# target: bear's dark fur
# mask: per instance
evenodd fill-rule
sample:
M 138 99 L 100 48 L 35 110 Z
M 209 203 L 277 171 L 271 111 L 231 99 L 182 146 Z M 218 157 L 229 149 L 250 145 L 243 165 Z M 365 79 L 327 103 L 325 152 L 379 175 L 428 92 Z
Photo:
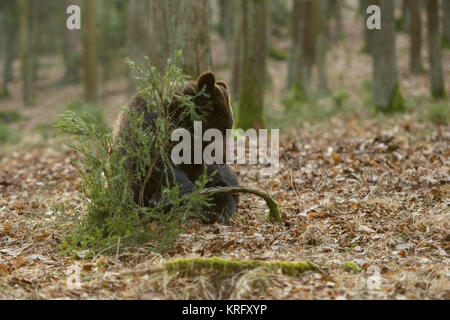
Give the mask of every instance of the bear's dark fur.
M 213 72 L 204 72 L 196 81 L 190 81 L 181 89 L 183 94 L 193 96 L 197 112 L 203 115 L 202 127 L 203 131 L 212 128 L 219 129 L 226 138 L 226 129 L 231 129 L 233 125 L 233 117 L 227 83 L 220 81 L 216 81 Z M 171 183 L 180 185 L 180 195 L 184 195 L 192 191 L 196 181 L 204 172 L 205 166 L 196 164 L 183 164 L 179 166 L 173 165 L 171 169 L 164 171 L 163 163 L 157 163 L 151 177 L 144 190 L 144 201 L 143 205 L 148 206 L 154 201 L 158 201 L 161 184 L 168 178 Z M 212 221 L 219 220 L 226 223 L 235 212 L 239 199 L 238 195 L 221 193 L 213 196 L 212 201 L 214 206 L 202 209 L 203 213 Z M 238 178 L 231 168 L 225 164 L 206 165 L 207 176 L 216 173 L 206 187 L 229 186 L 239 186 Z M 136 112 L 139 116 L 144 111 L 144 127 L 153 128 L 158 114 L 147 109 L 147 101 L 137 94 L 130 103 L 129 108 L 130 112 Z M 174 118 L 181 128 L 193 132 L 193 121 L 189 118 L 181 118 L 180 106 L 175 103 L 169 106 L 170 114 L 175 114 Z M 125 137 L 129 128 L 129 120 L 126 112 L 122 112 L 119 116 L 115 128 L 115 140 Z M 133 181 L 132 186 L 136 203 L 138 203 L 142 181 Z M 136 170 L 132 162 L 128 161 L 127 170 Z M 226 150 L 224 146 L 224 161 L 226 156 Z M 198 94 L 203 89 L 205 94 Z

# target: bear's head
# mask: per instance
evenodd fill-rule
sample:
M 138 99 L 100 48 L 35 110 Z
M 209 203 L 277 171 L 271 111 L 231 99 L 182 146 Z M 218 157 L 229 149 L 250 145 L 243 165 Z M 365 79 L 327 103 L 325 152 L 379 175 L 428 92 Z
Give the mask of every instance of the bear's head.
M 233 114 L 231 106 L 229 90 L 227 84 L 223 81 L 217 81 L 213 72 L 209 71 L 200 75 L 197 81 L 190 81 L 184 91 L 185 94 L 196 95 L 196 97 L 194 101 L 197 109 L 196 111 L 203 116 L 203 131 L 212 128 L 219 129 L 224 135 L 226 129 L 231 129 L 233 126 Z M 197 93 L 202 92 L 201 95 Z

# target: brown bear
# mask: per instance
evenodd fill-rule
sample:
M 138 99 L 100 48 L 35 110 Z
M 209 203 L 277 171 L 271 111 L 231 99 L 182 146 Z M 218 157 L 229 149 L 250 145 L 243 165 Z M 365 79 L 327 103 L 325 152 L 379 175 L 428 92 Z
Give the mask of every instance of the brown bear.
M 231 168 L 226 164 L 184 164 L 177 166 L 173 164 L 169 171 L 161 163 L 157 163 L 156 167 L 144 189 L 144 197 L 142 205 L 148 206 L 159 200 L 161 184 L 168 179 L 170 183 L 179 185 L 179 192 L 181 196 L 191 192 L 195 186 L 196 180 L 200 178 L 206 169 L 207 175 L 212 177 L 206 187 L 231 186 L 239 186 L 238 178 Z M 214 73 L 206 72 L 199 76 L 198 81 L 189 81 L 180 90 L 181 94 L 192 96 L 195 105 L 196 112 L 203 115 L 202 126 L 203 131 L 213 128 L 220 130 L 224 137 L 226 137 L 226 130 L 233 127 L 233 116 L 227 84 L 223 81 L 216 81 Z M 208 220 L 212 222 L 218 220 L 225 223 L 232 217 L 239 201 L 239 196 L 225 193 L 219 193 L 211 197 L 212 206 L 202 208 L 202 212 Z M 158 116 L 157 112 L 151 111 L 147 108 L 147 101 L 138 94 L 133 98 L 128 107 L 130 111 L 140 115 L 144 112 L 144 127 L 152 128 Z M 180 106 L 175 102 L 169 106 L 170 114 L 173 114 L 179 126 L 193 133 L 193 120 L 189 117 L 181 116 Z M 115 141 L 126 136 L 130 126 L 127 113 L 121 112 L 116 123 Z M 139 197 L 142 181 L 133 181 L 132 186 L 136 203 L 139 203 Z M 132 159 L 127 159 L 127 170 L 136 170 Z M 226 146 L 223 153 L 224 161 L 226 157 Z

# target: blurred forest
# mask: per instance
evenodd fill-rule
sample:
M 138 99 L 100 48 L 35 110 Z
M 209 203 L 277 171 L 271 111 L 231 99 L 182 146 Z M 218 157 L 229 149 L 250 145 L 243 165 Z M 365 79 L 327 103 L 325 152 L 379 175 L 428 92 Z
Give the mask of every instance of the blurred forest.
M 182 66 L 185 73 L 195 78 L 203 71 L 211 69 L 220 74 L 232 87 L 231 95 L 237 103 L 238 128 L 265 127 L 264 111 L 282 103 L 281 114 L 297 102 L 316 102 L 322 98 L 330 97 L 339 105 L 351 95 L 351 91 L 367 90 L 371 100 L 359 102 L 364 107 L 373 107 L 384 112 L 403 111 L 410 104 L 404 100 L 418 95 L 417 89 L 410 93 L 399 77 L 398 64 L 410 64 L 403 72 L 414 81 L 429 76 L 428 95 L 444 99 L 447 95 L 443 50 L 449 47 L 449 1 L 341 1 L 337 0 L 303 1 L 274 0 L 270 1 L 204 0 L 194 1 L 112 0 L 80 1 L 2 0 L 1 5 L 1 35 L 2 83 L 0 95 L 4 101 L 9 98 L 21 100 L 26 107 L 39 104 L 42 89 L 52 88 L 59 90 L 78 85 L 84 88 L 82 97 L 85 102 L 96 104 L 111 96 L 108 87 L 128 77 L 127 88 L 129 97 L 136 92 L 134 76 L 123 62 L 125 57 L 142 64 L 145 56 L 149 57 L 150 63 L 162 71 L 168 58 L 177 50 L 183 50 Z M 66 9 L 71 3 L 82 7 L 81 31 L 66 29 Z M 364 26 L 370 15 L 365 12 L 370 4 L 379 5 L 383 13 L 381 30 L 370 30 Z M 360 75 L 352 72 L 360 60 L 372 64 L 371 74 Z M 351 54 L 344 61 L 338 54 L 347 39 L 354 38 Z M 347 85 L 352 77 L 358 79 L 360 87 L 355 89 Z M 408 41 L 407 49 L 395 50 L 402 41 Z M 364 38 L 356 40 L 357 31 L 364 34 Z M 338 68 L 338 64 L 346 64 L 347 68 Z M 274 98 L 280 102 L 266 102 Z
M 202 298 L 271 298 L 335 298 L 450 299 L 450 282 L 448 277 L 450 150 L 450 0 L 8 0 L 0 0 L 0 298 Z M 171 250 L 161 255 L 149 255 L 145 250 L 125 248 L 116 256 L 99 255 L 85 260 L 82 252 L 74 259 L 56 254 L 60 235 L 68 231 L 87 207 L 79 197 L 78 157 L 63 144 L 68 138 L 54 127 L 58 115 L 64 111 L 89 112 L 112 127 L 119 110 L 137 91 L 134 74 L 124 61 L 127 57 L 140 64 L 147 58 L 162 73 L 177 49 L 182 51 L 181 65 L 185 73 L 195 79 L 202 71 L 211 70 L 230 85 L 236 128 L 280 128 L 281 171 L 274 177 L 260 177 L 258 166 L 234 166 L 243 184 L 272 192 L 286 215 L 281 225 L 272 225 L 264 220 L 265 204 L 252 196 L 243 199 L 238 217 L 228 226 L 193 223 Z M 250 271 L 221 279 L 218 286 L 215 275 L 123 278 L 119 275 L 124 269 L 141 270 L 172 258 L 190 256 L 221 256 L 233 259 L 257 259 L 304 260 L 329 263 L 296 279 L 276 272 Z M 77 4 L 81 9 L 81 31 L 66 28 L 68 6 Z M 370 5 L 381 7 L 381 30 L 367 28 Z M 81 268 L 84 279 L 79 288 L 67 285 L 66 277 L 75 266 Z

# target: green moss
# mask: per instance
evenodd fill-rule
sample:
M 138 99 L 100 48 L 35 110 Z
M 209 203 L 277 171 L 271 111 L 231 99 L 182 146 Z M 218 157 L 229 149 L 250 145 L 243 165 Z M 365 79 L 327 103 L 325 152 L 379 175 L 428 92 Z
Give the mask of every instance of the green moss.
M 400 18 L 395 19 L 395 23 L 396 31 L 401 32 L 399 31 L 404 31 L 404 20 L 406 20 L 402 17 Z
M 362 54 L 369 55 L 370 53 L 367 45 L 365 44 L 361 47 L 360 52 Z
M 4 123 L 0 122 L 0 144 L 3 143 L 12 143 L 16 142 L 20 140 L 20 135 L 15 132 L 7 126 Z
M 242 93 L 241 99 L 239 103 L 237 127 L 241 129 L 246 130 L 250 128 L 263 128 L 265 123 L 263 115 L 263 107 L 256 102 L 249 98 L 244 98 L 248 96 Z
M 259 129 L 265 127 L 264 110 L 264 92 L 265 78 L 264 74 L 257 70 L 251 68 L 251 63 L 244 68 L 243 74 L 242 85 L 240 92 L 239 105 L 237 120 L 237 128 L 245 130 L 252 128 Z
M 424 65 L 422 63 L 419 68 L 419 70 L 411 70 L 411 74 L 418 75 L 420 75 L 426 73 L 427 70 L 426 69 Z
M 14 110 L 0 110 L 0 122 L 7 123 L 17 122 L 21 120 L 22 119 L 22 115 L 18 111 Z
M 388 109 L 389 110 L 393 112 L 403 112 L 405 109 L 405 100 L 401 91 L 399 84 L 397 83 L 395 86 L 393 91 Z
M 256 195 L 264 199 L 269 209 L 268 219 L 275 222 L 281 220 L 281 212 L 279 207 L 275 200 L 266 192 L 259 191 L 259 190 L 242 187 L 212 187 L 214 188 L 209 188 L 202 191 L 201 190 L 201 194 L 208 195 L 212 195 L 218 193 L 247 193 Z
M 442 124 L 444 125 L 449 123 L 450 115 L 450 110 L 449 106 L 447 102 L 443 102 L 441 103 L 433 103 L 431 104 L 427 114 L 426 115 L 427 120 L 431 121 L 437 124 Z
M 269 58 L 275 60 L 280 61 L 284 61 L 288 59 L 288 53 L 280 49 L 273 46 L 271 46 L 268 48 L 268 52 Z
M 344 261 L 346 262 L 342 262 L 341 264 L 343 268 L 349 271 L 358 272 L 358 273 L 362 271 L 362 268 L 357 265 L 356 263 L 349 261 Z
M 0 91 L 0 100 L 3 99 L 8 98 L 9 96 L 9 92 L 6 88 Z
M 338 89 L 334 91 L 333 90 L 331 95 L 334 102 L 336 108 L 341 109 L 344 103 L 349 97 L 349 96 L 348 92 L 342 89 Z
M 318 269 L 315 264 L 305 261 L 296 261 L 292 262 L 286 261 L 271 261 L 249 260 L 231 260 L 219 257 L 211 257 L 209 258 L 181 258 L 166 262 L 165 267 L 168 272 L 185 272 L 193 275 L 198 274 L 198 270 L 203 269 L 212 269 L 218 272 L 226 274 L 229 273 L 236 273 L 245 270 L 249 270 L 257 268 L 264 268 L 270 270 L 281 269 L 283 274 L 291 276 L 297 276 L 304 272 Z
M 377 111 L 387 112 L 385 113 L 401 112 L 405 111 L 406 105 L 405 100 L 400 88 L 399 84 L 397 83 L 394 87 L 393 91 L 392 92 L 389 104 L 386 106 L 376 106 Z
M 450 41 L 446 39 L 444 35 L 442 35 L 441 38 L 441 48 L 444 49 L 450 49 Z
M 435 99 L 445 99 L 447 95 L 446 94 L 445 88 L 444 87 L 440 87 L 442 88 L 432 91 L 432 97 Z
M 344 40 L 346 38 L 346 34 L 343 32 L 338 32 L 337 35 L 337 39 L 340 40 Z
M 299 103 L 303 103 L 308 101 L 308 96 L 305 89 L 302 87 L 297 83 L 295 83 L 290 90 L 288 96 L 282 100 L 283 104 L 286 109 L 290 109 L 299 104 Z
M 281 221 L 281 212 L 279 207 L 275 201 L 267 201 L 266 199 L 266 202 L 269 208 L 269 219 L 273 221 Z

